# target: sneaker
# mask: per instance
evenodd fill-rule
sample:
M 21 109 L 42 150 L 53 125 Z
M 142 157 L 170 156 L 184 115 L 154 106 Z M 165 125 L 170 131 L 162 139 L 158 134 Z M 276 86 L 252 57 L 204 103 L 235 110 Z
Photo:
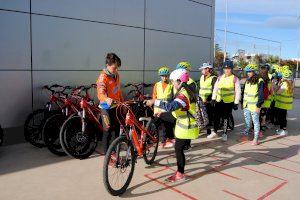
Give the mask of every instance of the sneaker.
M 166 142 L 161 142 L 160 147 L 163 148 L 165 147 Z
M 170 148 L 174 147 L 174 143 L 171 141 L 167 141 L 164 146 L 164 148 Z
M 255 146 L 259 145 L 258 139 L 253 139 L 251 145 Z
M 227 138 L 227 134 L 223 133 L 222 135 L 222 139 L 223 141 L 227 141 L 228 137 Z
M 240 136 L 237 140 L 239 142 L 248 142 L 249 140 L 248 136 L 244 135 Z
M 166 182 L 173 182 L 171 183 L 178 181 L 185 180 L 186 178 L 187 177 L 183 174 L 177 171 L 176 170 L 175 174 L 174 174 L 168 178 L 167 177 Z
M 214 131 L 212 131 L 210 135 L 207 136 L 208 140 L 209 139 L 217 138 L 218 136 L 216 132 Z
M 174 145 L 176 141 L 175 139 L 171 139 L 171 141 Z
M 277 134 L 281 136 L 286 136 L 288 133 L 288 131 L 281 129 L 278 131 L 277 130 Z

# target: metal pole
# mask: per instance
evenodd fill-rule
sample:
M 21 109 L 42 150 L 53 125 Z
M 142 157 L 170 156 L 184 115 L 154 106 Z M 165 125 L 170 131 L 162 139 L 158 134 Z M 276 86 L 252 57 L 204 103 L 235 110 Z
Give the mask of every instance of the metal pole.
M 296 78 L 298 78 L 299 68 L 299 64 L 300 54 L 299 56 L 300 52 L 300 27 L 299 25 L 298 32 L 298 36 L 299 38 L 298 45 L 297 60 L 296 76 Z M 298 17 L 298 21 L 300 18 L 300 14 Z
M 225 0 L 225 10 L 226 8 L 225 13 L 225 30 L 224 35 L 225 33 L 224 38 L 224 62 L 225 62 L 227 55 L 227 31 L 228 15 L 228 0 Z

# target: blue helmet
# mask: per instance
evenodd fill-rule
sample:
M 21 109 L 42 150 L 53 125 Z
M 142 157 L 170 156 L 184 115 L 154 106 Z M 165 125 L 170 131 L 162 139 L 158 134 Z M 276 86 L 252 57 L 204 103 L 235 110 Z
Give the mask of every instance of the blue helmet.
M 229 68 L 233 69 L 234 65 L 233 66 L 233 62 L 228 59 L 224 61 L 226 62 L 223 63 L 223 68 Z

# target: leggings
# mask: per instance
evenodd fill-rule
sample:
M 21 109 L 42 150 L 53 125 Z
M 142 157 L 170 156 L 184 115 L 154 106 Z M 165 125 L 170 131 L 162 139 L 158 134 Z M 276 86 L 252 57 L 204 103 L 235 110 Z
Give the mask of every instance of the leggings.
M 184 173 L 185 164 L 186 160 L 185 161 L 184 147 L 189 143 L 190 143 L 191 140 L 189 139 L 180 139 L 176 138 L 175 149 L 176 156 L 177 162 L 177 169 L 180 173 Z
M 107 110 L 103 109 L 101 111 L 101 117 L 103 128 L 103 143 L 104 153 L 106 153 L 108 149 L 110 144 L 119 136 L 120 128 L 120 126 L 117 119 L 116 118 L 116 109 L 114 108 L 112 109 Z
M 214 126 L 214 130 L 216 133 L 219 128 L 220 120 L 222 118 L 224 119 L 223 128 L 223 133 L 226 134 L 227 134 L 227 129 L 228 125 L 229 117 L 232 112 L 233 107 L 233 103 L 224 103 L 222 100 L 221 102 L 217 102 L 215 106 L 215 115 Z
M 284 129 L 285 130 L 287 126 L 287 110 L 278 108 L 277 109 L 278 122 L 280 126 L 280 129 Z

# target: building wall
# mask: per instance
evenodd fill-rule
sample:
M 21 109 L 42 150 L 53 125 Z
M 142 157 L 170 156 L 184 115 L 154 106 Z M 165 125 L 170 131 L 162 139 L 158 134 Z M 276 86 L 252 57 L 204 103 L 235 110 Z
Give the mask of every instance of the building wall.
M 199 79 L 198 67 L 200 63 L 213 60 L 214 26 L 214 0 L 84 0 L 42 0 L 0 0 L 0 92 L 1 96 L 0 117 L 0 122 L 3 128 L 21 127 L 26 117 L 32 110 L 41 106 L 45 103 L 47 94 L 41 90 L 42 85 L 55 83 L 69 85 L 77 85 L 94 83 L 105 63 L 104 57 L 107 52 L 116 52 L 122 60 L 121 74 L 122 84 L 129 82 L 154 82 L 158 80 L 157 69 L 160 65 L 168 65 L 173 68 L 181 60 L 187 60 L 191 62 L 194 68 L 192 74 L 195 79 Z M 21 131 L 15 134 L 22 136 Z

